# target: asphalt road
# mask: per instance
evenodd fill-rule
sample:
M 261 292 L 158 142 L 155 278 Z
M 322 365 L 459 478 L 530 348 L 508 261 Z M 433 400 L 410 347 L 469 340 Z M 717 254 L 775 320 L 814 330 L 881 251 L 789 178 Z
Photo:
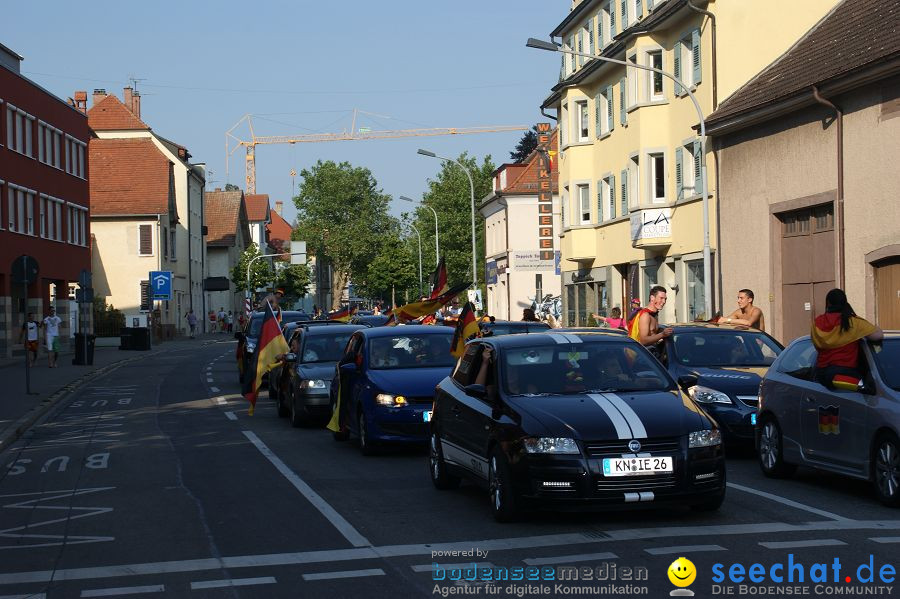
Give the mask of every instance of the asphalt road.
M 674 587 L 665 573 L 677 556 L 688 556 L 698 572 L 690 589 L 699 597 L 725 595 L 782 596 L 788 586 L 794 595 L 869 594 L 889 595 L 895 585 L 878 580 L 882 565 L 900 569 L 900 512 L 878 505 L 866 484 L 806 470 L 787 482 L 764 479 L 751 455 L 735 454 L 728 461 L 729 494 L 721 511 L 710 515 L 678 510 L 577 514 L 538 513 L 512 524 L 495 524 L 489 513 L 486 492 L 467 484 L 454 491 L 436 491 L 429 482 L 424 448 L 408 448 L 363 458 L 353 443 L 337 443 L 322 429 L 293 429 L 263 393 L 253 418 L 239 394 L 231 340 L 163 354 L 131 363 L 81 389 L 1 456 L 5 467 L 0 483 L 0 597 L 313 597 L 423 597 L 465 594 L 513 597 L 574 596 L 667 596 Z M 470 575 L 473 561 L 480 567 L 514 578 L 493 584 L 449 580 Z M 764 571 L 764 582 L 730 581 L 729 570 L 737 577 L 757 562 Z M 576 566 L 580 581 L 559 581 L 561 566 Z M 866 576 L 871 555 L 875 581 L 860 583 Z M 715 583 L 714 564 L 719 564 L 725 580 Z M 527 580 L 532 573 L 557 580 Z

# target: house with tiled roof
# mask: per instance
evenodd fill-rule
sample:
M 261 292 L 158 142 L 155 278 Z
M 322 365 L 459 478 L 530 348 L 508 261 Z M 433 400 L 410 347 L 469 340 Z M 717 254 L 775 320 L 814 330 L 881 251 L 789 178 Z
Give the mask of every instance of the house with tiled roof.
M 92 135 L 88 145 L 90 177 L 91 228 L 93 241 L 93 265 L 95 293 L 126 314 L 152 313 L 156 335 L 166 338 L 188 334 L 187 313 L 192 310 L 204 324 L 207 308 L 203 285 L 206 269 L 206 250 L 204 242 L 204 206 L 205 166 L 191 162 L 191 155 L 185 147 L 158 135 L 141 118 L 141 95 L 130 87 L 124 89 L 123 100 L 100 89 L 94 90 L 91 107 L 86 111 Z M 173 280 L 171 300 L 152 301 L 149 291 L 149 271 L 172 271 Z
M 727 295 L 745 287 L 755 291 L 756 305 L 764 311 L 769 331 L 784 343 L 809 332 L 811 319 L 824 311 L 826 293 L 835 286 L 844 289 L 857 314 L 886 329 L 900 329 L 900 210 L 897 198 L 900 178 L 900 4 L 875 0 L 842 0 L 788 50 L 723 101 L 706 120 L 719 167 L 718 196 L 720 214 L 722 287 Z
M 266 227 L 271 221 L 270 213 L 271 213 L 268 194 L 246 194 L 245 200 L 250 228 L 251 240 L 264 251 L 267 246 Z
M 270 211 L 270 221 L 266 227 L 266 235 L 271 253 L 290 250 L 290 245 L 292 229 L 291 225 L 282 217 L 281 212 L 282 202 L 278 200 L 275 204 L 275 209 Z
M 552 248 L 554 259 L 541 259 L 539 192 L 541 188 L 539 153 L 534 151 L 521 162 L 500 165 L 493 173 L 493 190 L 481 201 L 479 210 L 485 218 L 485 236 L 487 297 L 485 306 L 487 313 L 503 320 L 519 320 L 522 316 L 522 309 L 530 307 L 533 297 L 560 296 L 561 281 L 558 269 L 559 235 L 552 234 Z M 552 167 L 558 148 L 558 130 L 550 132 L 549 155 L 551 166 L 549 175 L 552 210 L 550 217 L 553 231 L 560 231 L 559 211 L 558 170 Z
M 221 308 L 238 314 L 243 308 L 243 294 L 238 292 L 232 280 L 232 271 L 239 262 L 241 255 L 251 242 L 250 237 L 249 225 L 243 192 L 239 190 L 233 191 L 224 191 L 218 189 L 205 193 L 205 211 L 207 226 L 206 249 L 207 259 L 206 300 L 211 309 L 217 311 Z

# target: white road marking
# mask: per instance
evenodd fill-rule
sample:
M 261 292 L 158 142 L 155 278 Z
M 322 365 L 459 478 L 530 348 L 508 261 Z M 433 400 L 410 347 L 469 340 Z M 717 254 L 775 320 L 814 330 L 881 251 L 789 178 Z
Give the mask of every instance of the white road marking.
M 837 521 L 849 521 L 849 519 L 839 515 L 803 504 L 777 495 L 755 489 L 731 482 L 726 482 L 727 486 L 734 489 L 763 497 L 787 506 L 802 510 Z
M 165 592 L 165 585 L 152 585 L 150 586 L 145 586 L 125 587 L 89 590 L 83 590 L 80 596 L 84 598 L 89 597 L 97 597 L 114 596 L 134 594 Z
M 225 412 L 225 416 L 230 420 L 236 421 L 237 420 L 238 420 L 237 416 L 232 412 L 228 411 L 230 412 Z
M 309 574 L 304 574 L 303 579 L 308 581 L 334 579 L 349 578 L 372 576 L 378 576 L 386 574 L 382 569 L 368 569 L 364 570 L 345 571 L 335 572 L 329 572 Z
M 839 546 L 846 545 L 845 542 L 835 539 L 812 539 L 810 540 L 782 541 L 772 542 L 759 542 L 758 544 L 769 549 L 782 549 L 799 548 L 825 546 Z
M 214 379 L 209 377 L 206 380 L 207 383 L 211 383 L 214 382 Z
M 225 405 L 227 404 L 227 400 L 223 397 L 216 397 L 215 400 L 217 404 L 221 405 Z
M 207 581 L 191 582 L 191 590 L 244 586 L 249 586 L 263 584 L 269 584 L 278 583 L 275 577 L 258 577 L 256 578 L 214 580 Z
M 645 549 L 646 552 L 652 555 L 686 554 L 690 553 L 691 554 L 699 552 L 712 551 L 725 551 L 726 549 L 718 545 L 686 545 L 682 546 L 658 547 Z
M 440 569 L 447 571 L 455 569 L 461 569 L 472 568 L 473 564 L 476 565 L 478 569 L 493 569 L 497 567 L 489 562 L 473 562 L 475 561 L 466 563 L 446 564 L 439 563 L 437 564 Z M 413 572 L 432 572 L 433 564 L 423 564 L 410 566 Z
M 243 433 L 250 441 L 275 467 L 327 520 L 355 547 L 368 547 L 372 544 L 362 535 L 345 519 L 281 460 L 251 431 L 243 431 Z
M 618 559 L 617 554 L 607 552 L 605 553 L 579 554 L 577 555 L 559 556 L 542 558 L 530 558 L 522 560 L 526 565 L 535 566 L 545 565 L 562 564 L 589 561 L 598 561 Z
M 214 393 L 218 393 L 220 390 L 219 388 L 215 387 L 210 387 L 210 392 Z
M 883 544 L 892 543 L 900 543 L 900 537 L 872 537 L 868 539 L 874 542 Z

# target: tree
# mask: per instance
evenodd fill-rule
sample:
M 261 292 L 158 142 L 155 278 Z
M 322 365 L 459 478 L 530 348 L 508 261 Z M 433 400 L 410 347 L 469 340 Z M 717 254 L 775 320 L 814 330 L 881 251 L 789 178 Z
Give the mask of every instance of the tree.
M 238 291 L 247 291 L 247 271 L 248 265 L 253 258 L 262 255 L 256 243 L 251 243 L 241 255 L 239 262 L 232 270 L 231 275 L 231 279 Z M 268 286 L 272 281 L 272 271 L 266 259 L 254 260 L 250 276 L 251 291 L 257 288 Z
M 537 134 L 537 127 L 533 126 L 531 130 L 526 131 L 516 146 L 515 151 L 510 152 L 510 158 L 516 162 L 519 163 L 523 162 L 537 147 L 538 143 Z
M 319 161 L 313 168 L 301 170 L 302 184 L 294 201 L 297 208 L 297 226 L 291 238 L 306 240 L 311 254 L 327 256 L 333 269 L 332 288 L 332 309 L 338 309 L 342 291 L 352 276 L 365 276 L 374 251 L 381 246 L 382 239 L 390 229 L 390 220 L 387 213 L 389 197 L 378 188 L 376 181 L 368 169 L 354 166 L 347 162 Z
M 284 289 L 286 305 L 289 305 L 306 296 L 311 280 L 309 267 L 306 265 L 287 265 L 277 270 L 276 286 Z
M 240 187 L 234 184 L 228 183 L 226 183 L 225 187 L 225 191 L 241 191 Z
M 398 298 L 405 297 L 407 291 L 414 295 L 418 294 L 418 257 L 413 257 L 412 249 L 417 253 L 417 242 L 410 237 L 400 238 L 400 224 L 394 218 L 392 223 L 388 234 L 383 237 L 380 246 L 363 274 L 354 274 L 353 281 L 360 295 L 371 298 L 390 299 L 393 291 Z

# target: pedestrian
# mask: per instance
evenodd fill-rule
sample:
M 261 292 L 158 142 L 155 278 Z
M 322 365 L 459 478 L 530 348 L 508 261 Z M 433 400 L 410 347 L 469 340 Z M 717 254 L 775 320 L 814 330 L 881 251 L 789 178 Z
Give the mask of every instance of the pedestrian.
M 224 310 L 224 307 L 220 307 L 220 309 L 216 315 L 218 326 L 219 331 L 223 333 L 226 332 L 226 314 Z
M 48 354 L 48 363 L 50 368 L 54 368 L 58 367 L 57 360 L 60 347 L 59 336 L 59 326 L 62 321 L 60 317 L 57 316 L 53 307 L 50 307 L 48 316 L 43 319 L 43 325 L 45 333 L 45 337 Z
M 826 307 L 824 313 L 816 317 L 811 328 L 811 336 L 813 344 L 818 351 L 816 363 L 816 380 L 829 389 L 857 390 L 863 374 L 859 368 L 859 340 L 880 341 L 883 337 L 883 330 L 877 326 L 856 315 L 843 290 L 836 288 L 826 294 Z
M 197 323 L 197 318 L 192 309 L 191 309 L 186 316 L 187 321 L 190 329 L 190 338 L 193 339 L 195 338 L 195 334 Z
M 610 310 L 610 317 L 604 317 L 597 314 L 592 314 L 593 318 L 599 323 L 601 322 L 607 324 L 610 328 L 626 330 L 626 321 L 621 316 L 621 310 L 619 307 L 615 307 Z
M 238 326 L 240 331 L 243 331 L 246 323 L 246 318 L 244 313 L 240 312 L 238 316 Z
M 27 321 L 23 324 L 18 341 L 22 343 L 24 337 L 24 342 L 29 366 L 34 366 L 37 360 L 39 343 L 39 323 L 34 320 L 34 314 L 29 311 Z
M 227 332 L 232 334 L 233 330 L 233 311 L 229 311 L 226 317 Z
M 525 308 L 523 311 L 523 316 L 522 321 L 529 322 L 539 322 L 535 314 L 534 309 L 530 308 Z
M 641 309 L 629 324 L 629 335 L 643 345 L 654 354 L 658 351 L 657 346 L 659 342 L 672 335 L 673 328 L 659 328 L 658 315 L 659 311 L 665 306 L 667 299 L 667 293 L 664 287 L 657 285 L 650 288 L 650 293 L 648 307 Z
M 216 313 L 212 310 L 210 310 L 208 314 L 208 318 L 210 325 L 210 332 L 215 332 L 216 330 Z
M 627 318 L 627 322 L 630 323 L 640 311 L 642 309 L 640 301 L 638 298 L 633 298 L 630 303 L 631 309 Z
M 741 289 L 738 293 L 737 299 L 738 309 L 733 312 L 730 316 L 724 319 L 719 319 L 719 322 L 723 322 L 727 324 L 736 324 L 743 325 L 755 328 L 761 331 L 765 331 L 765 326 L 764 317 L 761 309 L 753 305 L 754 297 L 753 291 L 749 289 Z

